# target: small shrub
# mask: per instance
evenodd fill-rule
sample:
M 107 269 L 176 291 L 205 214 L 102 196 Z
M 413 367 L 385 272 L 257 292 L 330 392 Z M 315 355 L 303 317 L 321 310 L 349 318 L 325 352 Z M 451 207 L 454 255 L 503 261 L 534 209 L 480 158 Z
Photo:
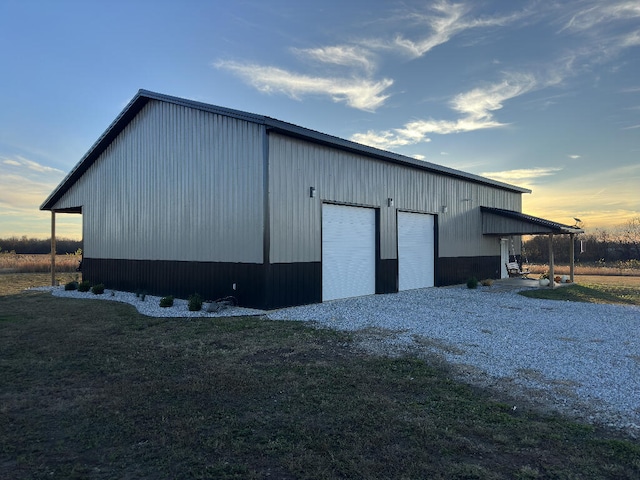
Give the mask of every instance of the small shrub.
M 159 304 L 161 308 L 162 307 L 165 308 L 173 306 L 174 302 L 174 298 L 171 294 L 170 296 L 162 297 Z
M 74 281 L 72 281 L 67 283 L 66 283 L 64 288 L 66 292 L 67 291 L 77 290 L 78 288 L 78 282 Z
M 476 277 L 472 277 L 468 279 L 467 283 L 467 287 L 470 289 L 476 289 L 478 285 L 478 281 Z
M 493 282 L 494 282 L 493 279 L 485 279 L 481 281 L 481 285 L 484 286 L 488 286 L 488 287 L 492 286 Z
M 191 295 L 188 300 L 188 310 L 191 311 L 199 311 L 202 309 L 202 305 L 203 301 L 201 296 L 197 293 L 194 293 L 196 294 Z
M 103 283 L 95 285 L 91 288 L 91 292 L 96 295 L 100 295 L 104 293 L 105 287 Z
M 87 292 L 90 290 L 91 286 L 90 282 L 88 281 L 83 281 L 79 283 L 78 287 L 78 291 L 81 292 Z

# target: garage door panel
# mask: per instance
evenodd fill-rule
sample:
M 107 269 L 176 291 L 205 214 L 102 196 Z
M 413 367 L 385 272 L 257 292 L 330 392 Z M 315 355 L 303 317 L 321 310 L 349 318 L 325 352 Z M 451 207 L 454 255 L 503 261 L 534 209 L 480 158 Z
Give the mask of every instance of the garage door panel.
M 339 205 L 324 204 L 323 208 L 322 227 L 322 269 L 323 301 L 371 294 L 375 293 L 375 210 L 370 208 L 351 207 Z
M 435 219 L 433 215 L 402 212 L 398 212 L 398 258 L 399 280 L 399 290 L 407 290 L 434 286 L 434 261 L 435 251 L 434 247 L 435 239 Z

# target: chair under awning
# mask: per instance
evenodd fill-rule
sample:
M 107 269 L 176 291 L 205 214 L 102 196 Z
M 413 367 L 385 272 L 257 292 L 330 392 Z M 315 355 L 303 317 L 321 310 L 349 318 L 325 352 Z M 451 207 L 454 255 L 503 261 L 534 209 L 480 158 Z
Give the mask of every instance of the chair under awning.
M 571 235 L 570 248 L 570 278 L 573 283 L 574 279 L 574 238 L 576 234 L 584 233 L 584 230 L 576 226 L 571 226 L 511 210 L 481 206 L 482 220 L 482 229 L 483 235 L 496 236 L 547 235 L 549 238 L 549 275 L 552 280 L 554 276 L 553 235 Z M 553 280 L 549 283 L 553 288 Z

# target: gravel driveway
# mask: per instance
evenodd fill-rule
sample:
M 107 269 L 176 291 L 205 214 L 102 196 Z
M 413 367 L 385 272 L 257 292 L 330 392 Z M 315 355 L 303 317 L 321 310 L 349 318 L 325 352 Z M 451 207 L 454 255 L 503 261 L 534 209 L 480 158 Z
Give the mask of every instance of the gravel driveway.
M 312 321 L 323 327 L 362 333 L 357 337 L 370 339 L 366 344 L 370 350 L 391 354 L 408 350 L 418 354 L 439 355 L 456 366 L 455 371 L 471 383 L 505 389 L 513 396 L 596 423 L 624 429 L 633 436 L 640 436 L 640 306 L 605 305 L 532 299 L 518 295 L 515 290 L 487 287 L 470 290 L 463 286 L 446 288 L 433 288 L 347 299 L 269 312 L 267 317 L 271 319 Z

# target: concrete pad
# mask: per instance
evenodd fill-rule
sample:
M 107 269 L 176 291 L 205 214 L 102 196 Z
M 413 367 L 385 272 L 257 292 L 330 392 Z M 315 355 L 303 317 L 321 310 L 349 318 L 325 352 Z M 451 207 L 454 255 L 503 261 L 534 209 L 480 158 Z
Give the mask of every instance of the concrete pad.
M 504 288 L 551 288 L 550 286 L 544 287 L 540 286 L 538 279 L 515 277 L 506 278 L 495 280 L 493 286 L 498 286 Z M 572 284 L 570 283 L 555 283 L 554 288 L 565 287 Z

